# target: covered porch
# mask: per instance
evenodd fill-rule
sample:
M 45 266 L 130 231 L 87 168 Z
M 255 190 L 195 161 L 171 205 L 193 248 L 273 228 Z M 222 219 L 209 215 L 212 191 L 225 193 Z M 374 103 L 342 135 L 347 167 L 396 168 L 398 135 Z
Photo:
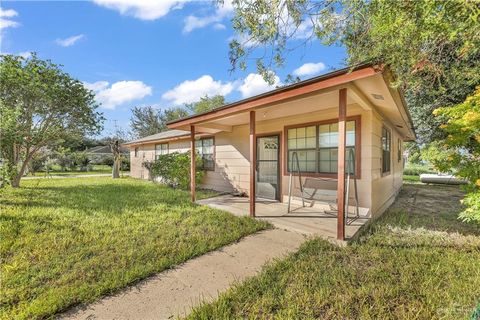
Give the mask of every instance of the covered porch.
M 256 211 L 255 217 L 269 222 L 275 227 L 281 229 L 299 233 L 309 236 L 318 236 L 335 243 L 343 243 L 337 239 L 337 215 L 326 213 L 330 209 L 326 203 L 323 207 L 318 205 L 302 207 L 301 204 L 296 202 L 292 203 L 292 210 L 288 214 L 287 204 L 275 201 L 271 201 L 257 198 L 255 203 Z M 249 216 L 249 198 L 229 195 L 224 195 L 220 196 L 196 201 L 198 203 L 229 212 L 237 216 Z M 360 229 L 367 224 L 370 218 L 362 217 L 357 219 L 348 219 L 348 223 L 345 224 L 345 238 L 341 240 L 349 240 L 354 239 Z
M 237 193 L 247 194 L 248 198 L 227 196 L 205 200 L 199 202 L 224 209 L 238 215 L 245 215 L 268 220 L 280 228 L 291 229 L 307 234 L 315 234 L 342 241 L 352 238 L 368 220 L 372 194 L 372 144 L 378 143 L 372 140 L 372 117 L 386 118 L 382 114 L 395 114 L 396 98 L 386 83 L 382 70 L 373 66 L 363 66 L 353 70 L 345 69 L 279 89 L 218 108 L 206 113 L 168 123 L 169 128 L 190 131 L 191 165 L 191 191 L 192 201 L 196 201 L 195 190 L 195 178 L 196 136 L 210 134 L 215 139 L 214 163 L 217 182 L 223 177 Z M 326 213 L 317 207 L 302 207 L 301 211 L 289 210 L 286 203 L 291 194 L 290 182 L 292 175 L 295 182 L 301 176 L 294 192 L 298 200 L 299 186 L 309 181 L 314 181 L 313 194 L 319 189 L 325 189 L 334 202 L 336 209 L 334 214 Z M 359 184 L 360 206 L 367 208 L 367 213 L 350 224 L 346 223 L 346 213 L 350 197 L 346 171 L 350 158 L 347 158 L 347 149 L 354 150 L 354 175 Z M 294 153 L 298 153 L 302 167 L 297 173 L 293 168 Z M 270 189 L 273 201 L 262 201 Z M 323 145 L 325 138 L 330 141 Z M 319 183 L 327 187 L 317 187 Z M 325 153 L 328 158 L 322 158 Z M 221 153 L 223 158 L 217 157 Z

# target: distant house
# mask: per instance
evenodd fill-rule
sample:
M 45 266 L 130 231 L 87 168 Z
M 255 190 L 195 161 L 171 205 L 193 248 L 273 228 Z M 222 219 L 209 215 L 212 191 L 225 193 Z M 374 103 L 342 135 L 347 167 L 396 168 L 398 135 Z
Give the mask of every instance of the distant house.
M 85 152 L 90 160 L 94 163 L 99 163 L 97 164 L 103 163 L 104 159 L 109 158 L 113 156 L 112 153 L 110 146 L 96 146 L 85 150 Z M 129 148 L 122 146 L 120 149 L 121 154 L 125 156 L 127 159 L 129 156 Z
M 395 76 L 387 69 L 377 65 L 368 64 L 352 68 L 346 68 L 226 105 L 208 112 L 188 117 L 168 123 L 168 127 L 172 130 L 129 142 L 131 165 L 131 176 L 148 180 L 148 174 L 142 164 L 145 160 L 153 160 L 157 155 L 177 151 L 190 152 L 203 158 L 206 173 L 201 187 L 227 192 L 242 192 L 250 196 L 250 215 L 255 216 L 257 198 L 280 202 L 288 202 L 290 177 L 296 182 L 291 191 L 297 199 L 301 195 L 298 175 L 300 171 L 303 189 L 308 189 L 310 198 L 323 194 L 330 195 L 338 206 L 338 239 L 344 239 L 345 202 L 352 197 L 353 184 L 356 179 L 359 204 L 371 218 L 380 215 L 391 205 L 402 185 L 403 161 L 403 143 L 415 139 L 412 121 L 401 91 L 391 86 Z M 195 183 L 192 178 L 191 198 L 195 201 Z M 346 175 L 351 181 L 346 184 Z

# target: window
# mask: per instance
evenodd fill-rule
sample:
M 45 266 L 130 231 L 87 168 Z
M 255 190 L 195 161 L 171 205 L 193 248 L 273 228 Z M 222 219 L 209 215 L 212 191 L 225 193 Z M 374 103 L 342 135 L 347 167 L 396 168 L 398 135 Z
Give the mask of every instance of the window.
M 210 171 L 214 171 L 215 167 L 214 158 L 214 139 L 212 138 L 201 138 L 203 139 L 196 140 L 195 143 L 195 147 L 199 155 L 202 159 L 203 164 L 202 169 Z
M 168 154 L 169 150 L 169 148 L 168 143 L 163 143 L 161 144 L 156 144 L 155 147 L 155 159 L 156 159 L 161 155 L 163 155 Z
M 401 141 L 402 140 L 398 139 L 397 149 L 398 154 L 397 159 L 398 162 L 401 162 L 403 153 L 402 150 L 402 146 Z
M 333 121 L 328 123 L 288 129 L 287 134 L 287 147 L 288 151 L 287 156 L 287 171 L 297 170 L 293 155 L 295 151 L 297 153 L 300 171 L 304 173 L 331 174 L 336 174 L 338 166 L 338 122 Z M 355 158 L 358 162 L 355 152 L 357 120 L 350 120 L 346 122 L 346 142 L 347 150 L 346 155 L 347 163 L 346 172 L 356 173 L 350 154 L 351 149 Z
M 135 147 L 134 152 L 134 156 L 137 157 L 138 157 L 138 153 L 139 149 L 138 147 Z
M 390 130 L 383 126 L 382 131 L 382 174 L 386 174 L 390 173 L 391 161 L 391 134 Z

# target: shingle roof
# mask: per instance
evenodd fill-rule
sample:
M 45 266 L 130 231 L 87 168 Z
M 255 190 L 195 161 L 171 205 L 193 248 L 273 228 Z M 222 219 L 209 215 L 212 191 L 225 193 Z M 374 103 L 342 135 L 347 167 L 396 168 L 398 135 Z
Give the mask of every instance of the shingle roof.
M 89 149 L 85 150 L 86 153 L 93 154 L 111 154 L 112 152 L 110 146 L 96 146 Z M 129 151 L 128 149 L 124 147 L 120 147 L 120 151 L 121 153 L 125 153 Z
M 127 142 L 123 145 L 128 145 L 140 143 L 145 142 L 160 140 L 179 137 L 191 135 L 189 131 L 181 130 L 167 130 L 169 131 L 165 131 L 152 135 L 148 136 L 138 139 Z

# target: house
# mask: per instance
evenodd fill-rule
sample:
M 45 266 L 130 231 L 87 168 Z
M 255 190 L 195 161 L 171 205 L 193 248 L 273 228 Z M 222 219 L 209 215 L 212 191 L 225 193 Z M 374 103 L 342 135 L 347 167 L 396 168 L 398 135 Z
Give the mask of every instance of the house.
M 113 159 L 113 154 L 111 150 L 110 146 L 101 145 L 86 149 L 85 152 L 91 162 L 101 164 L 106 158 L 110 158 Z M 122 146 L 121 148 L 120 146 L 120 153 L 125 157 L 129 157 L 129 151 L 131 151 L 127 148 Z
M 141 164 L 147 160 L 153 160 L 156 155 L 176 151 L 192 153 L 203 158 L 206 173 L 201 187 L 228 192 L 243 192 L 257 197 L 248 197 L 250 216 L 256 216 L 257 199 L 266 198 L 282 203 L 289 202 L 291 178 L 294 182 L 292 194 L 297 202 L 301 196 L 300 187 L 307 189 L 309 198 L 319 195 L 331 196 L 337 205 L 336 237 L 342 241 L 345 237 L 345 218 L 349 213 L 353 191 L 357 192 L 358 204 L 369 217 L 378 217 L 392 204 L 402 185 L 403 161 L 403 142 L 416 139 L 411 118 L 401 91 L 393 86 L 394 76 L 387 67 L 371 64 L 365 64 L 352 68 L 346 68 L 290 85 L 206 112 L 170 122 L 167 126 L 173 130 L 129 142 L 131 162 L 131 176 L 146 179 L 148 174 Z M 195 180 L 191 179 L 192 201 L 195 201 Z M 355 181 L 358 188 L 353 190 Z M 192 165 L 192 173 L 196 168 Z

